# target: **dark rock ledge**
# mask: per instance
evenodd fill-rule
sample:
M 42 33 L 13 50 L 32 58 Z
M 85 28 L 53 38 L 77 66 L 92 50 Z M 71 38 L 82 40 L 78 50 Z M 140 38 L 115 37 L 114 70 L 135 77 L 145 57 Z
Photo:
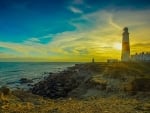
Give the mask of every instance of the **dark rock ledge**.
M 66 70 L 62 71 L 58 73 L 49 73 L 49 76 L 44 78 L 45 79 L 35 84 L 31 90 L 33 94 L 35 94 L 40 95 L 45 97 L 54 98 L 67 97 L 70 92 L 79 87 L 88 76 L 89 75 L 91 75 L 91 72 L 94 71 L 95 71 L 95 65 L 88 65 L 90 67 L 85 67 L 85 64 L 77 64 L 76 66 L 70 67 Z M 94 68 L 91 68 L 92 67 Z

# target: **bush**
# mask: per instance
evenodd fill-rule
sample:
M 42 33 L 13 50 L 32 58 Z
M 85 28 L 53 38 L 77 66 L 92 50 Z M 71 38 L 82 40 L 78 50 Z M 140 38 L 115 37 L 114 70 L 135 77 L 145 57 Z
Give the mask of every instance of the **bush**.
M 135 79 L 132 83 L 133 87 L 135 91 L 144 91 L 149 92 L 150 90 L 150 79 L 148 78 L 139 78 Z
M 138 91 L 145 92 L 149 92 L 150 90 L 150 79 L 146 78 L 139 78 L 135 79 L 131 82 L 124 84 L 124 91 L 131 93 L 137 94 L 136 93 L 136 92 L 140 92 Z

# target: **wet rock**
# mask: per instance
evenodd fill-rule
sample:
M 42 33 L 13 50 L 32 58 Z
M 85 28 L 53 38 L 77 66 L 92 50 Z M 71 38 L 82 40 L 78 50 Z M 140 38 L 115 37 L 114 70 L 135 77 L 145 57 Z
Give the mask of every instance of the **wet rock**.
M 19 80 L 21 84 L 30 83 L 34 82 L 33 81 L 33 80 L 25 78 L 22 78 Z
M 33 84 L 27 84 L 27 86 L 33 87 Z

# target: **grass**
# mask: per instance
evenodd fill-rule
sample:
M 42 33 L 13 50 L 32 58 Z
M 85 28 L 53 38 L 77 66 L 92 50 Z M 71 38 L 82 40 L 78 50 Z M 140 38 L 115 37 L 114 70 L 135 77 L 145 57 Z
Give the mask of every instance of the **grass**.
M 52 99 L 43 98 L 31 94 L 27 95 L 29 93 L 26 93 L 24 99 L 24 101 L 13 94 L 7 96 L 7 103 L 4 103 L 0 105 L 0 113 L 138 113 L 148 113 L 150 110 L 150 104 L 148 100 L 144 101 L 141 101 L 134 98 L 120 98 L 115 96 L 111 96 L 107 98 L 93 98 L 93 97 L 81 100 L 77 99 L 68 98 L 64 99 L 50 100 Z M 21 95 L 23 95 L 22 92 L 17 92 Z
M 84 66 L 79 68 L 82 70 L 86 70 L 94 72 L 90 79 L 86 80 L 87 85 L 93 85 L 88 87 L 94 88 L 95 86 L 112 84 L 109 81 L 113 79 L 117 81 L 119 81 L 118 87 L 122 87 L 123 84 L 125 89 L 130 91 L 137 90 L 142 91 L 142 93 L 138 91 L 138 94 L 133 96 L 125 95 L 124 97 L 120 97 L 116 94 L 105 97 L 106 98 L 99 96 L 92 96 L 80 99 L 78 98 L 61 98 L 53 100 L 48 98 L 44 98 L 22 90 L 10 91 L 6 88 L 1 89 L 0 92 L 0 113 L 150 113 L 150 87 L 149 89 L 150 84 L 149 79 L 150 81 L 150 73 L 149 66 L 150 68 L 150 63 L 114 63 L 110 64 L 104 63 L 103 64 L 99 63 L 92 64 L 88 63 L 90 64 L 81 65 Z M 80 90 L 78 91 L 85 89 L 80 86 Z M 143 89 L 147 89 L 147 92 L 143 91 Z M 95 75 L 99 75 L 100 76 L 95 76 Z M 100 90 L 102 89 L 98 89 L 96 90 Z M 83 85 L 84 87 L 84 82 Z

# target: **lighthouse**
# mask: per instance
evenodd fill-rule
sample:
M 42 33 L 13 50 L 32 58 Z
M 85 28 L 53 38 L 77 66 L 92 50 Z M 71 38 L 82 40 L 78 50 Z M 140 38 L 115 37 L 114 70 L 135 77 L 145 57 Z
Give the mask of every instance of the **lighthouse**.
M 123 30 L 122 39 L 122 51 L 121 60 L 124 62 L 128 62 L 130 59 L 130 49 L 129 36 L 128 28 L 126 26 Z

